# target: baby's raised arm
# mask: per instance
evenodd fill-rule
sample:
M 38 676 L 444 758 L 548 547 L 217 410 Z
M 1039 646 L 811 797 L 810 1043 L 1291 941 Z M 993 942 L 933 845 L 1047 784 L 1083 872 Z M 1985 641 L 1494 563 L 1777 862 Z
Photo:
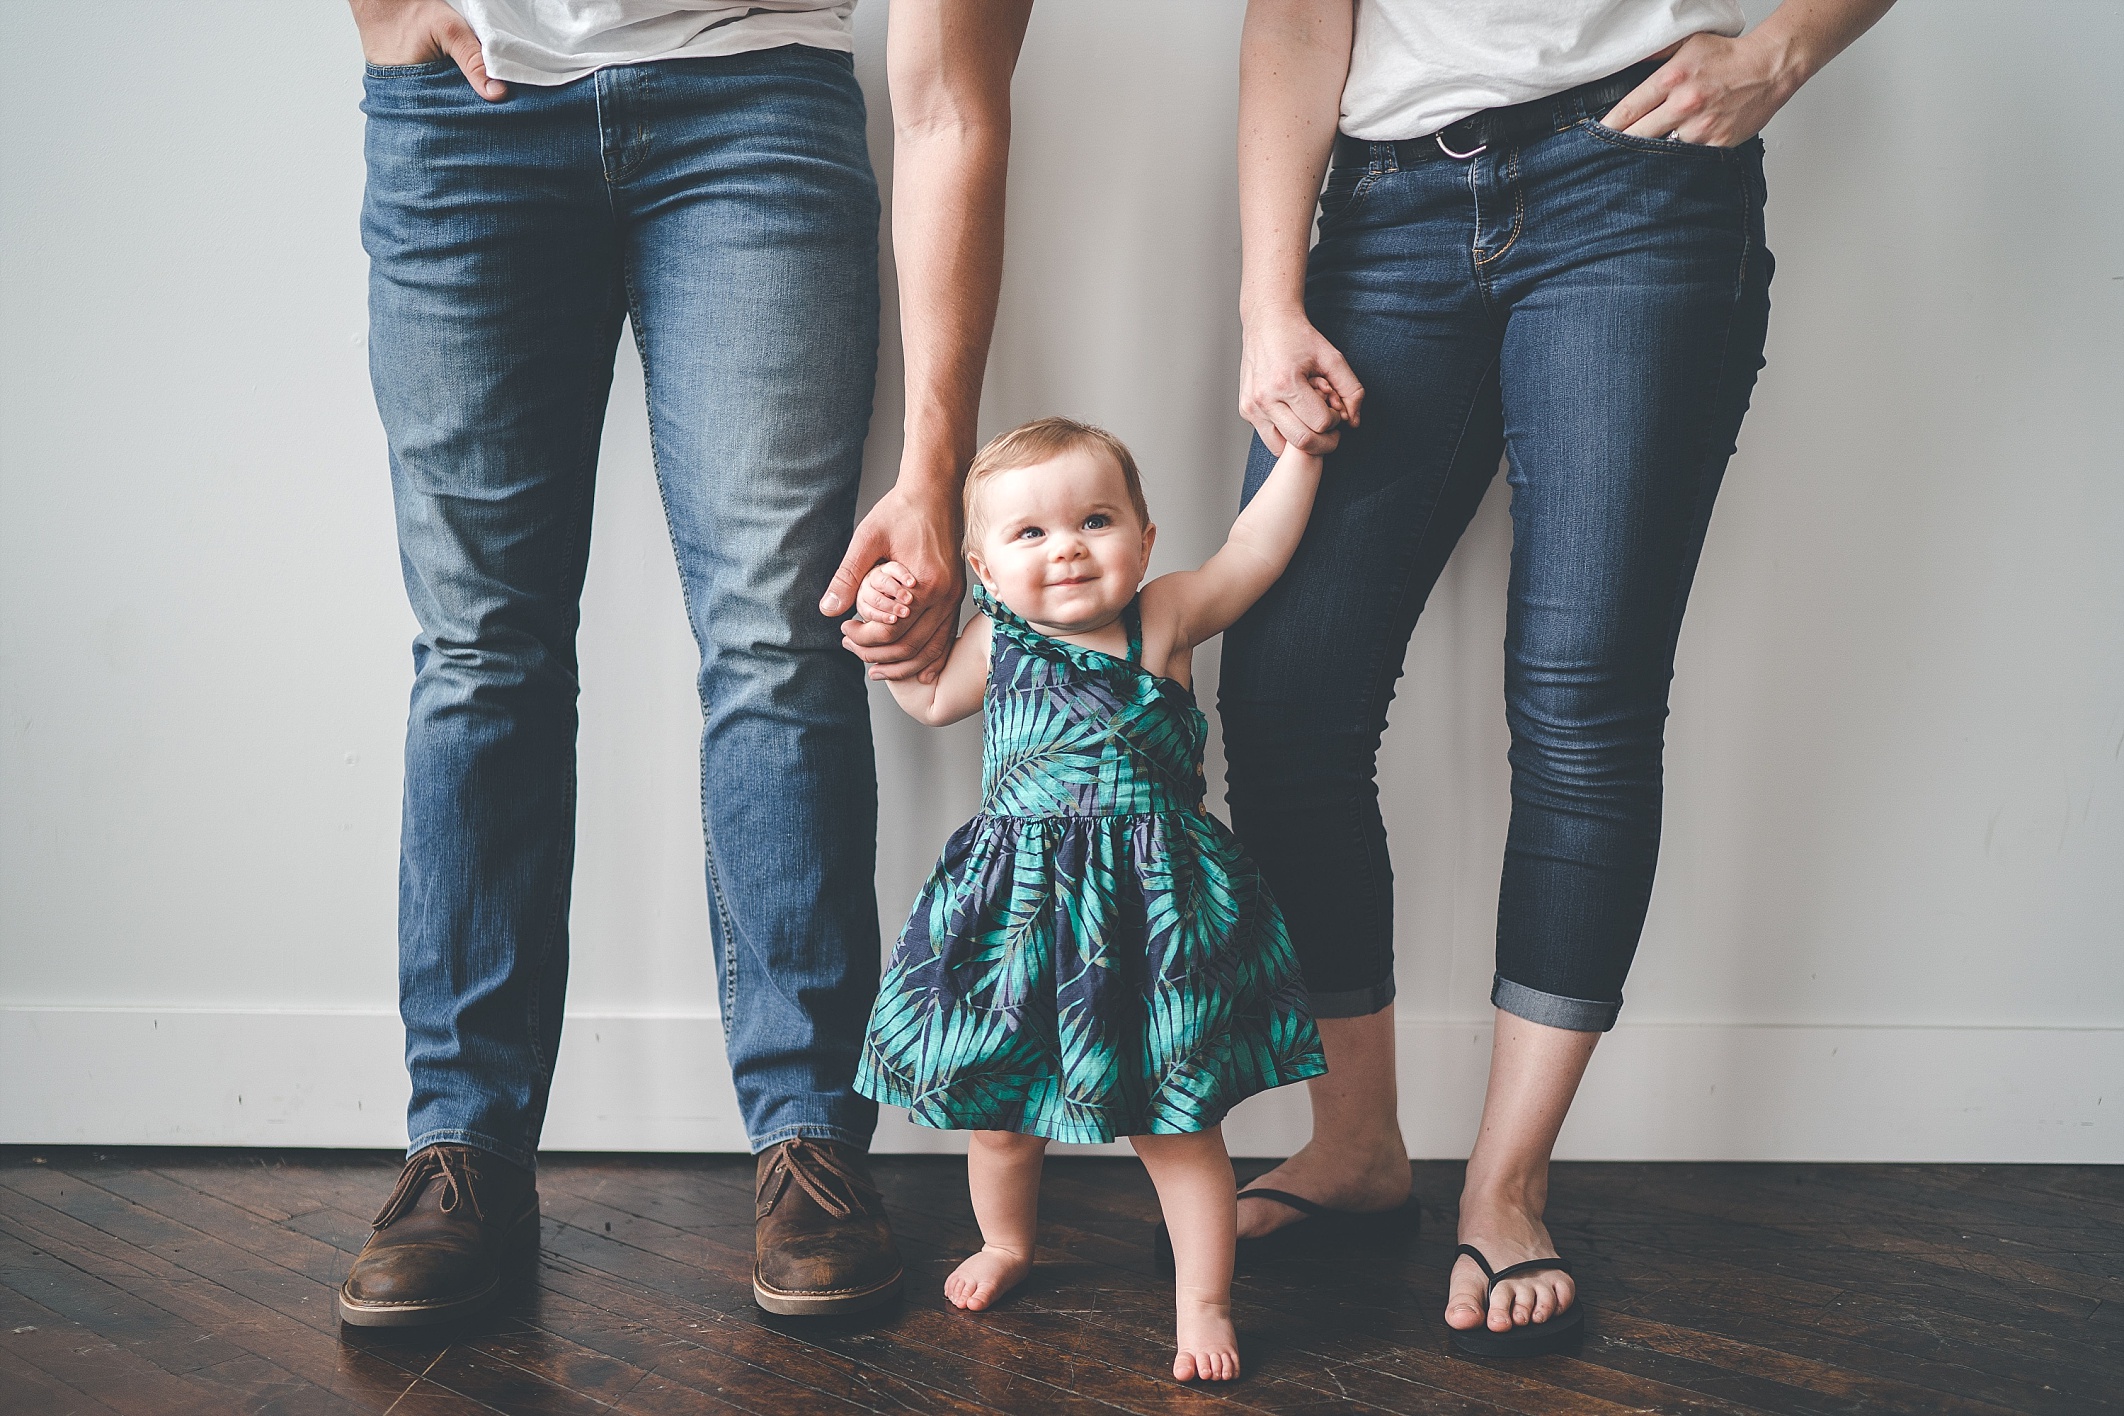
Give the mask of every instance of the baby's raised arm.
M 1176 639 L 1190 649 L 1226 630 L 1271 587 L 1288 565 L 1308 521 L 1321 476 L 1322 460 L 1291 445 L 1286 449 L 1259 490 L 1236 519 L 1225 545 L 1198 570 L 1164 575 L 1145 588 L 1145 613 L 1170 618 L 1176 626 Z
M 977 615 L 961 632 L 947 655 L 943 669 L 932 684 L 913 678 L 886 681 L 900 707 L 919 722 L 939 727 L 963 719 L 981 708 L 988 667 L 991 624 L 986 615 Z M 857 613 L 865 619 L 879 622 L 906 617 L 917 582 L 912 573 L 896 562 L 883 562 L 866 576 L 857 594 Z M 883 678 L 879 670 L 873 667 L 868 674 L 873 679 Z

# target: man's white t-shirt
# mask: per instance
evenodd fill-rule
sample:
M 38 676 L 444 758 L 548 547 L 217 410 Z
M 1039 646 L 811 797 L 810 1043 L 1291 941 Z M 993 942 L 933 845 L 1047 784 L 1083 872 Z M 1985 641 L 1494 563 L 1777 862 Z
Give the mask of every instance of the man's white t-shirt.
M 481 40 L 488 74 L 502 81 L 535 85 L 563 85 L 605 67 L 661 60 L 733 54 L 795 44 L 852 52 L 854 0 L 581 0 L 451 0 Z
M 1746 25 L 1739 0 L 1358 0 L 1350 68 L 1342 97 L 1340 131 L 1369 141 L 1395 141 L 1426 136 L 1474 112 L 1548 96 L 1608 76 L 1698 31 L 1737 36 Z

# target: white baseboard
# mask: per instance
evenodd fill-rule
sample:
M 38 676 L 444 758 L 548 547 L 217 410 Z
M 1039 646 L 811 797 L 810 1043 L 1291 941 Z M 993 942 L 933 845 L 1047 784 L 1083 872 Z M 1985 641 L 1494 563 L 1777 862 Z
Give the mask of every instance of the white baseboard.
M 2124 1163 L 2124 1029 L 1624 1024 L 1604 1040 L 1557 1150 L 1565 1159 Z M 0 1007 L 0 1144 L 400 1147 L 407 1090 L 397 1016 L 380 1012 L 213 1011 Z M 548 1150 L 742 1151 L 746 1146 L 714 1016 L 570 1016 L 544 1141 Z M 1398 1027 L 1400 1110 L 1412 1156 L 1442 1159 L 1466 1154 L 1479 1113 L 1491 1035 L 1488 1025 L 1403 1019 Z M 1235 1155 L 1283 1155 L 1305 1138 L 1308 1121 L 1302 1087 L 1250 1100 L 1226 1124 Z M 916 1128 L 888 1110 L 876 1148 L 895 1153 L 963 1150 L 963 1137 Z

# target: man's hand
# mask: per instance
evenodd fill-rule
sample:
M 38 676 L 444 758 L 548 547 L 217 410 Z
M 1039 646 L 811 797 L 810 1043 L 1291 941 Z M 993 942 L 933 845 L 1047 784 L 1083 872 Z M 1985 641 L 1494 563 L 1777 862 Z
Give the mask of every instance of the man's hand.
M 1317 457 L 1335 449 L 1339 440 L 1338 424 L 1359 422 L 1364 390 L 1341 353 L 1305 319 L 1301 311 L 1249 321 L 1245 326 L 1239 411 L 1256 429 L 1271 452 L 1280 456 L 1289 444 Z
M 902 490 L 910 480 L 903 477 L 901 485 L 885 495 L 856 529 L 850 547 L 819 606 L 824 615 L 856 612 L 858 587 L 875 566 L 895 561 L 915 579 L 905 616 L 880 622 L 853 617 L 843 624 L 844 646 L 871 666 L 871 677 L 889 680 L 914 678 L 933 683 L 954 638 L 964 583 L 958 548 L 958 509 L 955 497 L 940 492 L 922 496 Z
M 507 96 L 507 86 L 487 75 L 482 46 L 475 32 L 445 0 L 349 0 L 366 61 L 381 66 L 414 65 L 448 57 L 454 61 L 474 91 L 484 99 L 496 103 Z
M 954 637 L 964 575 L 958 545 L 960 487 L 973 454 L 980 393 L 1001 278 L 1005 179 L 1010 139 L 1010 85 L 1033 0 L 895 0 L 888 29 L 887 70 L 894 121 L 893 238 L 899 285 L 906 398 L 905 440 L 898 482 L 864 520 L 820 606 L 826 614 L 853 610 L 859 582 L 877 563 L 896 560 L 916 577 L 910 616 L 881 623 L 853 620 L 844 625 L 844 645 L 870 665 L 874 679 L 936 681 Z

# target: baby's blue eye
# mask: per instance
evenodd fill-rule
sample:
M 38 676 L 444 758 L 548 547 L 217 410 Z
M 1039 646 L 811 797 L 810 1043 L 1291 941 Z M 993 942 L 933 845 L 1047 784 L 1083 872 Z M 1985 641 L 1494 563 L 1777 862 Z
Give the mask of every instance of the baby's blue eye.
M 1018 534 L 1018 539 L 1037 539 L 1044 535 L 1042 528 L 1035 526 L 1022 527 Z
M 1086 518 L 1083 524 L 1085 529 L 1090 530 L 1103 529 L 1111 524 L 1111 519 L 1104 514 L 1092 514 Z

